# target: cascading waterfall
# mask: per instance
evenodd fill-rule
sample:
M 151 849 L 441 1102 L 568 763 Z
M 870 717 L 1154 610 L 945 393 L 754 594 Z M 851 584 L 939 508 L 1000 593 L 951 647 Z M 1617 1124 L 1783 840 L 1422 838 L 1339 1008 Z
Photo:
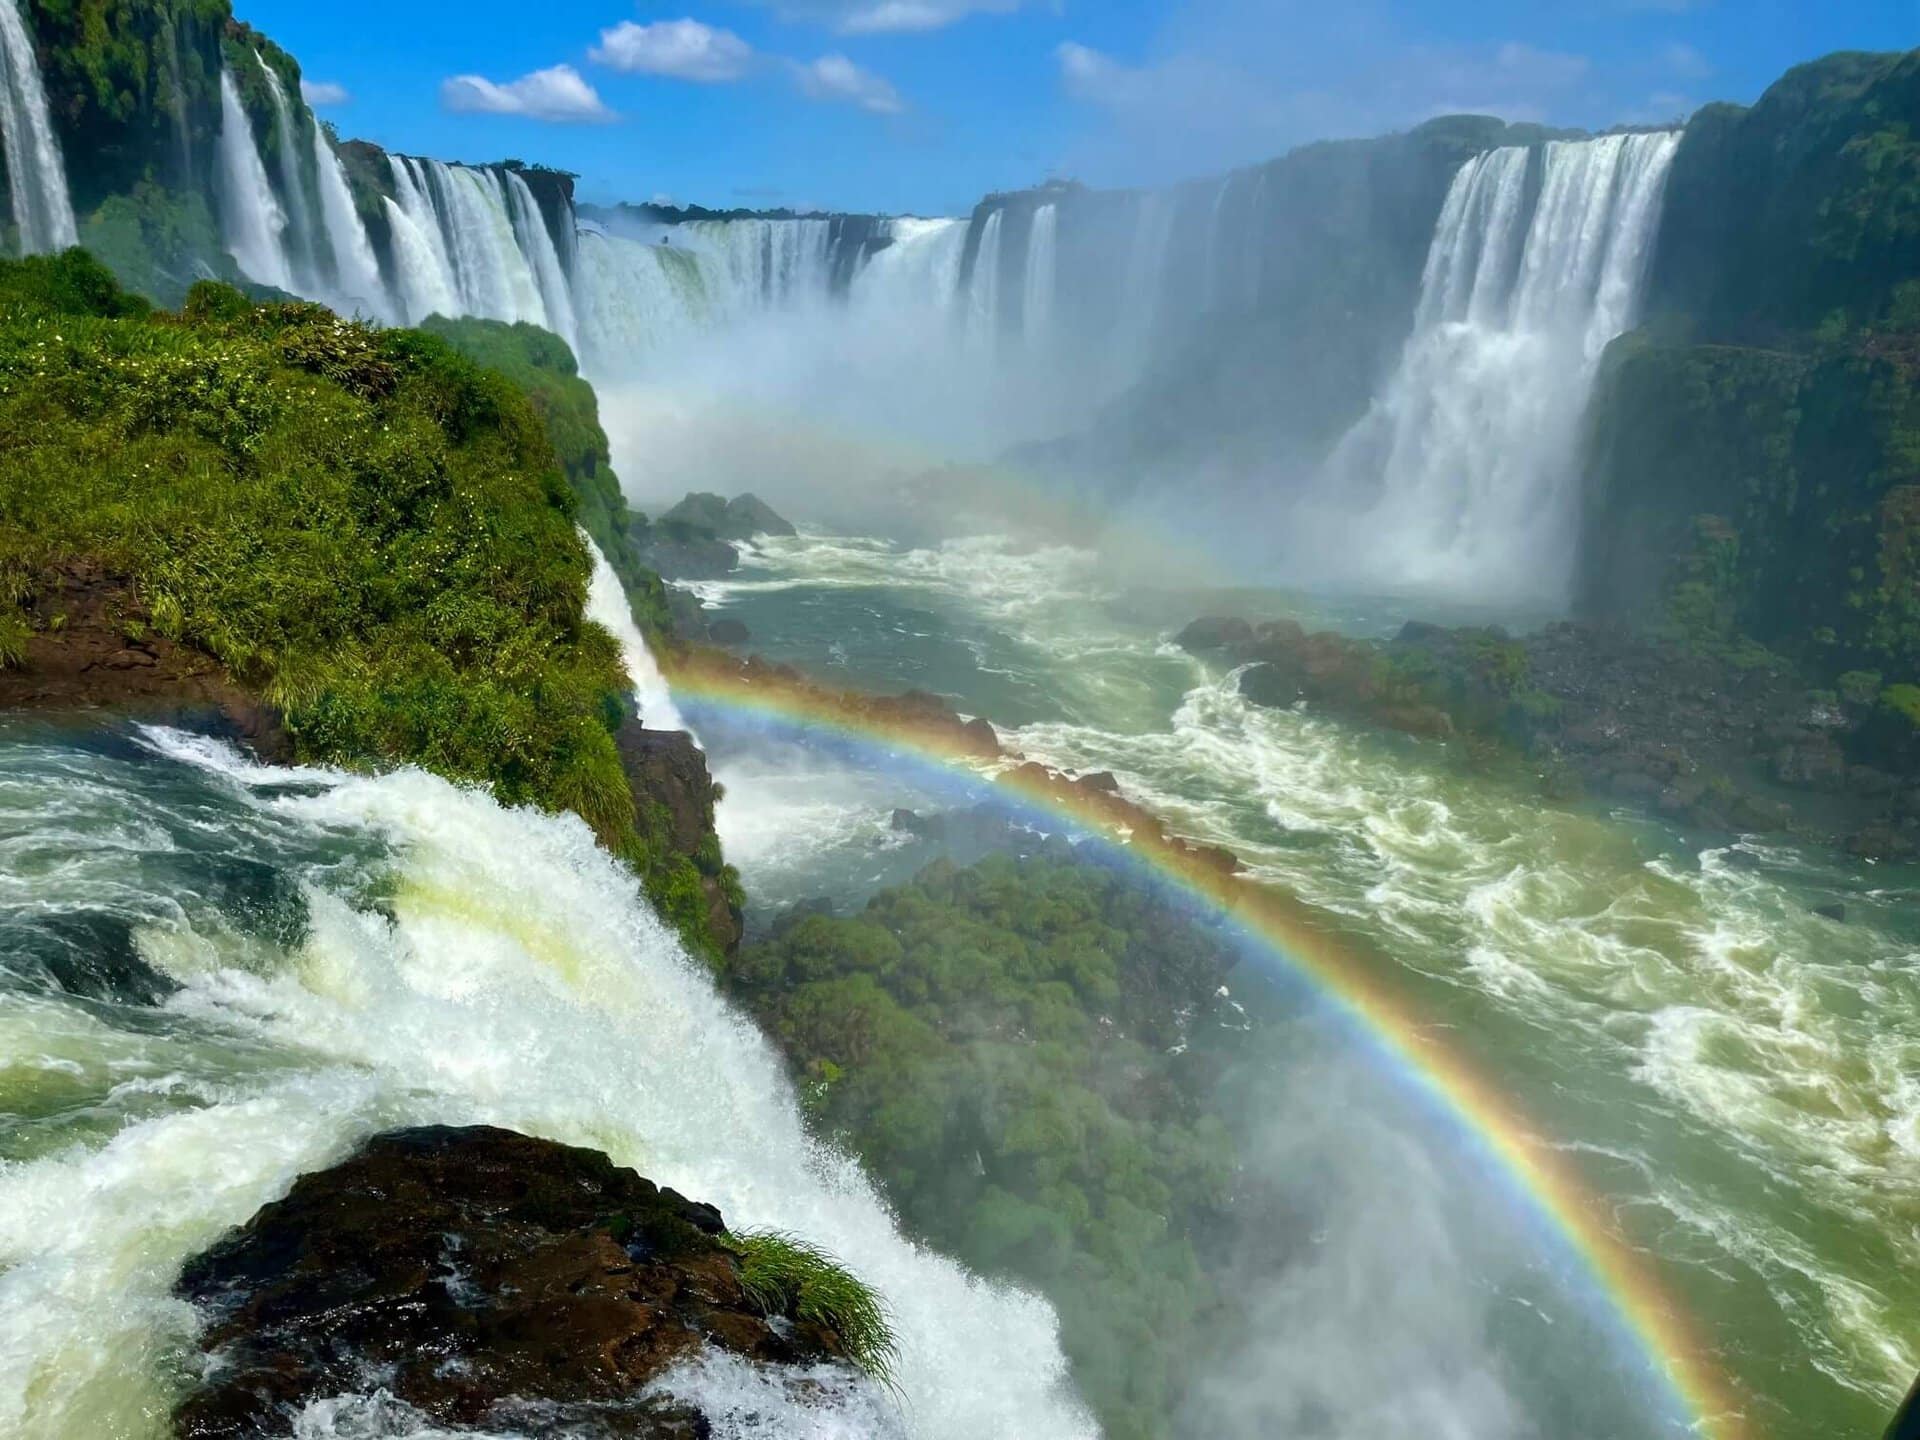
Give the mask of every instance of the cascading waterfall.
M 403 156 L 389 156 L 389 165 L 398 199 L 387 199 L 388 217 L 393 231 L 397 287 L 408 323 L 416 323 L 435 313 L 453 316 L 461 313 L 452 266 L 441 231 L 440 220 L 415 173 L 413 161 Z
M 1032 216 L 1024 280 L 1023 311 L 1023 333 L 1029 347 L 1044 347 L 1053 335 L 1058 260 L 1057 255 L 1058 212 L 1056 205 L 1049 203 L 1039 207 Z
M 288 217 L 285 234 L 290 268 L 297 286 L 304 290 L 325 290 L 316 245 L 316 234 L 302 165 L 308 149 L 299 143 L 297 122 L 305 113 L 294 111 L 277 72 L 256 51 L 254 58 L 264 78 L 275 116 L 273 154 Z
M 63 249 L 77 243 L 77 228 L 59 144 L 52 125 L 34 47 L 16 0 L 0 0 L 0 148 L 4 153 L 9 185 L 11 212 L 21 252 L 34 253 Z
M 618 640 L 641 723 L 650 730 L 685 731 L 689 728 L 671 697 L 670 690 L 646 641 L 634 621 L 627 592 L 597 544 L 582 529 L 581 536 L 590 553 L 593 565 L 586 611 L 587 618 L 607 629 Z
M 832 223 L 824 219 L 697 221 L 678 227 L 675 240 L 713 262 L 706 267 L 709 292 L 718 308 L 726 314 L 739 314 L 766 307 L 825 301 L 830 294 L 832 267 Z
M 28 1115 L 72 1119 L 49 1144 L 16 1125 L 0 1180 L 0 1431 L 29 1440 L 158 1433 L 195 1347 L 193 1314 L 169 1289 L 183 1261 L 374 1131 L 417 1123 L 492 1124 L 602 1150 L 658 1182 L 719 1206 L 733 1226 L 791 1230 L 842 1257 L 888 1300 L 898 1334 L 896 1427 L 927 1440 L 993 1435 L 1091 1440 L 1096 1431 L 1067 1394 L 1053 1314 L 1039 1299 L 990 1285 L 905 1238 L 857 1165 L 809 1136 L 778 1055 L 648 907 L 632 874 L 603 851 L 579 819 L 504 808 L 482 792 L 407 770 L 375 778 L 255 766 L 204 740 L 164 731 L 95 748 L 14 731 L 0 747 L 0 835 L 23 867 L 0 891 L 0 918 L 12 943 L 0 958 L 12 1100 Z M 46 980 L 40 958 L 77 933 L 125 936 L 102 983 L 129 985 L 99 1000 L 79 999 Z M 766 1397 L 755 1435 L 875 1435 L 826 1396 Z M 291 1422 L 313 1440 L 375 1433 L 320 1407 Z M 172 994 L 155 1003 L 139 985 L 159 974 Z M 549 1433 L 497 1421 L 488 1434 Z
M 1578 429 L 1603 349 L 1631 324 L 1655 237 L 1664 185 L 1680 137 L 1664 132 L 1549 143 L 1539 153 L 1515 147 L 1488 152 L 1463 166 L 1451 185 L 1430 247 L 1416 323 L 1397 370 L 1370 412 L 1338 446 L 1326 471 L 1330 503 L 1370 494 L 1377 497 L 1358 525 L 1367 537 L 1364 560 L 1381 584 L 1551 600 L 1563 595 L 1574 528 L 1574 476 Z M 1530 215 L 1524 213 L 1534 169 L 1539 177 Z
M 220 168 L 220 206 L 225 247 L 246 276 L 256 282 L 292 292 L 296 288 L 285 244 L 287 217 L 275 195 L 232 75 L 223 67 L 220 79 L 222 120 L 219 144 Z
M 853 278 L 848 289 L 854 304 L 901 314 L 930 309 L 943 318 L 956 301 L 967 226 L 963 220 L 900 218 L 884 221 L 885 237 L 890 243 L 873 255 Z
M 319 124 L 312 125 L 313 163 L 325 232 L 335 271 L 334 292 L 346 308 L 379 318 L 389 318 L 390 310 L 379 264 L 356 206 L 338 156 Z M 396 236 L 396 252 L 401 246 Z
M 428 160 L 421 162 L 448 241 L 464 313 L 505 321 L 524 321 L 545 327 L 548 320 L 530 264 L 519 248 L 497 176 L 490 172 Z
M 1004 210 L 996 209 L 987 218 L 982 228 L 970 280 L 967 319 L 968 336 L 975 344 L 991 348 L 997 343 L 1000 332 L 1001 239 L 1004 227 Z
M 578 329 L 566 271 L 531 190 L 519 174 L 509 171 L 504 176 L 505 192 L 509 202 L 516 241 L 523 254 L 529 257 L 547 317 L 547 326 L 577 351 L 579 343 Z

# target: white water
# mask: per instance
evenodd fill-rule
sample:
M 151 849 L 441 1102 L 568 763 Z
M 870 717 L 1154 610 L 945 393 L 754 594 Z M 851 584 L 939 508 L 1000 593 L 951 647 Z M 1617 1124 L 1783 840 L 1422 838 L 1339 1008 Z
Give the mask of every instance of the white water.
M 997 209 L 984 221 L 969 283 L 968 332 L 975 345 L 990 351 L 997 348 L 1000 332 L 1000 307 L 1001 255 L 1004 212 Z
M 452 317 L 461 313 L 451 264 L 438 219 L 417 178 L 412 159 L 389 155 L 389 164 L 398 200 L 387 199 L 388 216 L 393 228 L 397 272 L 396 285 L 408 323 L 416 323 L 435 313 Z
M 1463 165 L 1450 189 L 1430 248 L 1416 325 L 1396 372 L 1368 414 L 1340 444 L 1327 466 L 1326 491 L 1332 499 L 1374 494 L 1371 511 L 1353 523 L 1367 537 L 1364 556 L 1342 555 L 1344 568 L 1359 562 L 1380 585 L 1554 601 L 1564 596 L 1574 536 L 1577 432 L 1604 346 L 1631 325 L 1658 223 L 1661 196 L 1679 135 L 1662 132 L 1548 144 L 1537 163 L 1524 148 L 1495 150 Z M 1530 215 L 1524 214 L 1530 163 L 1542 167 L 1539 193 Z
M 59 250 L 77 243 L 77 229 L 69 195 L 63 159 L 51 121 L 34 47 L 16 0 L 0 0 L 0 146 L 4 149 L 12 216 L 22 254 Z
M 254 57 L 264 77 L 275 115 L 273 143 L 274 162 L 279 178 L 279 194 L 284 198 L 289 220 L 285 233 L 291 266 L 297 286 L 307 290 L 323 288 L 313 242 L 317 239 L 302 168 L 306 148 L 298 144 L 296 114 L 289 101 L 277 72 L 256 53 Z
M 1050 1311 L 1038 1301 L 982 1283 L 904 1240 L 856 1166 L 808 1139 L 775 1053 L 727 1004 L 577 819 L 502 809 L 484 794 L 410 771 L 373 779 L 249 767 L 218 747 L 160 733 L 163 750 L 213 770 L 179 794 L 181 772 L 16 747 L 0 806 L 14 859 L 43 876 L 37 892 L 5 894 L 10 903 L 108 903 L 147 916 L 135 937 L 143 958 L 183 987 L 157 1009 L 86 1008 L 57 994 L 11 989 L 4 997 L 8 1094 L 94 1122 L 0 1170 L 0 1431 L 29 1440 L 105 1435 L 159 1439 L 193 1317 L 168 1291 L 182 1260 L 374 1130 L 413 1123 L 489 1123 L 607 1151 L 617 1162 L 721 1207 L 732 1226 L 786 1228 L 836 1252 L 887 1298 L 900 1336 L 898 1424 L 932 1439 L 1093 1436 L 1061 1385 L 1064 1368 Z M 894 1407 L 862 1384 L 822 1398 L 720 1367 L 669 1379 L 676 1392 L 737 1402 L 721 1416 L 723 1436 L 868 1434 L 855 1417 Z M 284 941 L 238 929 L 185 884 L 167 885 L 190 853 L 275 865 L 297 878 L 306 922 Z M 370 1415 L 408 1419 L 361 1400 L 311 1408 L 301 1433 L 364 1435 Z M 132 794 L 163 779 L 177 788 L 172 799 Z
M 244 274 L 253 281 L 292 292 L 295 283 L 285 244 L 287 218 L 273 190 L 231 73 L 223 69 L 220 81 L 222 124 L 219 140 L 220 178 L 220 208 L 225 246 Z
M 1040 206 L 1032 217 L 1026 264 L 1023 303 L 1023 331 L 1028 348 L 1044 350 L 1054 336 L 1055 300 L 1058 264 L 1057 249 L 1058 215 L 1057 206 L 1051 203 Z
M 674 703 L 665 680 L 645 640 L 634 621 L 627 595 L 620 581 L 596 543 L 582 530 L 581 535 L 592 556 L 593 568 L 586 611 L 587 618 L 609 630 L 619 642 L 641 721 L 649 730 L 688 731 L 688 727 Z
M 497 177 L 493 173 L 428 159 L 415 162 L 424 176 L 421 192 L 429 198 L 447 243 L 462 313 L 498 320 L 546 325 L 546 312 L 527 257 L 520 250 Z
M 333 289 L 344 308 L 377 318 L 389 318 L 386 286 L 364 225 L 353 200 L 339 157 L 318 124 L 310 126 L 313 138 L 313 162 L 320 199 L 322 218 L 335 272 Z
M 561 337 L 577 354 L 579 338 L 567 276 L 535 197 L 519 173 L 507 171 L 504 178 L 516 243 L 523 254 L 529 257 L 547 319 L 545 326 Z

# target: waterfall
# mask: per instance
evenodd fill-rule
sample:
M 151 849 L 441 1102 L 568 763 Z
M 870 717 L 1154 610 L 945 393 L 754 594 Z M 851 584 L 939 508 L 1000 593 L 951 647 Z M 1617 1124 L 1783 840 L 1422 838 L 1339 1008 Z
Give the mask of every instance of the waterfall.
M 284 243 L 287 218 L 274 194 L 232 75 L 223 67 L 220 79 L 222 124 L 219 141 L 222 221 L 225 246 L 244 274 L 254 282 L 292 292 L 294 283 Z
M 585 228 L 578 235 L 575 299 L 585 364 L 601 375 L 629 374 L 645 367 L 648 360 L 663 350 L 706 329 L 709 306 L 700 259 L 682 247 L 650 244 Z
M 647 729 L 687 732 L 689 728 L 673 701 L 666 682 L 644 638 L 635 623 L 627 593 L 605 556 L 584 530 L 579 531 L 590 552 L 593 564 L 586 617 L 610 631 L 619 643 L 640 719 Z
M 958 220 L 900 218 L 885 221 L 883 235 L 890 243 L 873 256 L 852 280 L 849 293 L 854 304 L 904 314 L 929 307 L 944 317 L 956 300 L 967 225 Z
M 1032 217 L 1027 252 L 1023 301 L 1023 334 L 1029 346 L 1044 347 L 1052 336 L 1054 318 L 1057 271 L 1057 206 L 1049 203 L 1039 207 Z
M 704 258 L 709 292 L 717 308 L 725 314 L 742 314 L 765 307 L 827 301 L 832 291 L 833 256 L 833 222 L 823 219 L 765 220 L 694 221 L 676 228 L 674 243 L 691 249 Z
M 530 258 L 541 298 L 548 317 L 548 328 L 561 336 L 577 353 L 579 338 L 567 274 L 535 198 L 523 178 L 509 170 L 503 179 L 511 210 L 513 227 L 519 248 Z
M 1377 496 L 1362 521 L 1366 563 L 1380 583 L 1547 600 L 1563 597 L 1574 536 L 1574 475 L 1578 430 L 1603 348 L 1632 323 L 1655 235 L 1666 176 L 1679 140 L 1677 133 L 1653 133 L 1496 150 L 1465 164 L 1451 183 L 1429 250 L 1415 326 L 1395 372 L 1369 413 L 1338 446 L 1328 465 L 1329 494 Z
M 422 189 L 429 198 L 440 229 L 445 236 L 462 313 L 504 321 L 525 321 L 545 327 L 548 318 L 532 270 L 516 239 L 503 190 L 495 173 L 428 159 L 418 162 L 426 182 Z
M 401 156 L 388 156 L 398 201 L 387 199 L 388 214 L 393 231 L 397 287 L 407 322 L 416 323 L 435 313 L 453 317 L 461 312 L 452 270 L 438 216 L 415 173 L 413 161 Z
M 780 1056 L 652 911 L 632 873 L 598 846 L 578 818 L 503 807 L 483 791 L 407 769 L 375 777 L 259 766 L 205 739 L 161 730 L 106 746 L 1 743 L 0 832 L 36 883 L 0 896 L 10 939 L 74 915 L 128 934 L 129 965 L 160 971 L 177 992 L 161 1005 L 104 1004 L 14 982 L 7 999 L 8 1095 L 47 1119 L 46 1143 L 16 1147 L 0 1174 L 0 1425 L 18 1436 L 154 1435 L 195 1355 L 193 1317 L 170 1289 L 183 1261 L 379 1129 L 422 1124 L 492 1124 L 606 1151 L 615 1162 L 720 1208 L 734 1226 L 790 1230 L 839 1256 L 886 1299 L 900 1342 L 894 1375 L 900 1428 L 838 1413 L 831 1396 L 763 1402 L 737 1436 L 1025 1436 L 1089 1440 L 1098 1433 L 1071 1396 L 1052 1310 L 1033 1295 L 983 1280 L 906 1236 L 857 1163 L 810 1136 Z M 553 1434 L 540 1414 L 489 1417 L 488 1435 Z M 311 1407 L 299 1434 L 396 1433 L 388 1426 L 313 1424 Z M 342 1381 L 344 1392 L 375 1390 L 371 1374 Z M 144 742 L 139 764 L 117 757 Z
M 62 156 L 51 121 L 33 44 L 15 0 L 0 0 L 0 141 L 8 177 L 12 217 L 23 254 L 59 250 L 77 243 L 77 231 Z
M 302 163 L 307 150 L 298 143 L 296 117 L 277 72 L 255 51 L 254 58 L 264 77 L 275 116 L 273 153 L 289 223 L 285 232 L 290 268 L 297 282 L 308 290 L 320 288 L 321 273 L 315 246 L 316 236 Z
M 319 124 L 312 125 L 313 163 L 321 205 L 323 224 L 335 271 L 335 292 L 347 308 L 384 319 L 388 314 L 385 286 L 377 260 L 338 156 Z
M 982 227 L 971 276 L 967 322 L 969 336 L 975 344 L 990 347 L 997 343 L 1000 325 L 1001 240 L 1003 229 L 1004 211 L 996 208 L 987 218 Z

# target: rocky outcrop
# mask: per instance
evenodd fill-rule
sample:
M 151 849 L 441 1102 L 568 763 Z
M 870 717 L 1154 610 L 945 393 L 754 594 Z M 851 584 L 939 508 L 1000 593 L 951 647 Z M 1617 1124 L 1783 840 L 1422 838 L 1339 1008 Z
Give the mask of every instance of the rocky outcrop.
M 794 526 L 756 496 L 747 492 L 727 500 L 714 493 L 694 492 L 659 517 L 662 524 L 682 524 L 724 540 L 750 540 L 759 535 L 792 536 L 797 533 Z
M 109 713 L 207 728 L 245 741 L 265 761 L 290 763 L 294 749 L 280 713 L 253 691 L 235 681 L 221 663 L 201 651 L 158 634 L 132 583 L 91 560 L 73 559 L 49 570 L 21 609 L 29 627 L 18 656 L 0 666 L 0 711 L 27 710 L 55 714 Z
M 602 1154 L 492 1128 L 424 1127 L 378 1135 L 340 1165 L 300 1177 L 289 1194 L 187 1265 L 176 1287 L 205 1317 L 203 1376 L 174 1414 L 182 1438 L 292 1435 L 294 1416 L 309 1402 L 378 1388 L 440 1425 L 554 1432 L 591 1421 L 594 1435 L 689 1440 L 710 1433 L 703 1417 L 683 1404 L 646 1394 L 649 1382 L 710 1346 L 766 1364 L 815 1363 L 841 1357 L 838 1337 L 816 1322 L 763 1314 L 744 1289 L 719 1211 L 656 1186 Z
M 707 931 L 722 953 L 732 953 L 740 943 L 744 920 L 737 887 L 729 885 L 720 865 L 714 809 L 718 794 L 704 754 L 686 732 L 647 730 L 636 720 L 629 720 L 615 733 L 616 744 L 642 818 L 642 832 L 677 855 L 688 857 L 700 872 L 700 885 L 706 899 Z

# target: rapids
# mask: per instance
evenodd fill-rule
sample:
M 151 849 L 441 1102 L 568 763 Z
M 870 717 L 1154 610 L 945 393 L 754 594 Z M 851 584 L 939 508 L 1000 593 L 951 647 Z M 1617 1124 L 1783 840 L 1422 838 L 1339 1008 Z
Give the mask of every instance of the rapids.
M 1230 845 L 1265 879 L 1323 909 L 1337 928 L 1387 955 L 1434 1025 L 1471 1048 L 1606 1198 L 1628 1240 L 1654 1255 L 1671 1288 L 1723 1347 L 1711 1362 L 1735 1377 L 1756 1433 L 1784 1438 L 1877 1432 L 1920 1362 L 1909 1320 L 1920 1301 L 1920 975 L 1916 975 L 1915 873 L 1726 836 L 1689 834 L 1629 814 L 1544 803 L 1526 777 L 1465 763 L 1439 747 L 1357 732 L 1311 713 L 1251 707 L 1233 682 L 1165 643 L 1181 623 L 1208 610 L 1260 611 L 1377 634 L 1400 618 L 1386 609 L 1326 611 L 1294 595 L 1155 594 L 1107 584 L 1091 554 L 980 537 L 916 550 L 867 539 L 816 535 L 762 542 L 735 579 L 701 586 L 706 599 L 749 625 L 758 650 L 852 685 L 930 688 L 997 720 L 1020 753 L 1077 772 L 1104 770 L 1182 833 Z M 757 729 L 691 705 L 728 793 L 718 823 L 754 897 L 788 898 L 890 884 L 933 856 L 886 827 L 893 805 L 971 804 L 991 792 L 787 737 L 783 771 Z M 1291 1085 L 1270 1103 L 1286 1112 L 1302 1104 Z M 1844 926 L 1811 908 L 1843 900 Z

